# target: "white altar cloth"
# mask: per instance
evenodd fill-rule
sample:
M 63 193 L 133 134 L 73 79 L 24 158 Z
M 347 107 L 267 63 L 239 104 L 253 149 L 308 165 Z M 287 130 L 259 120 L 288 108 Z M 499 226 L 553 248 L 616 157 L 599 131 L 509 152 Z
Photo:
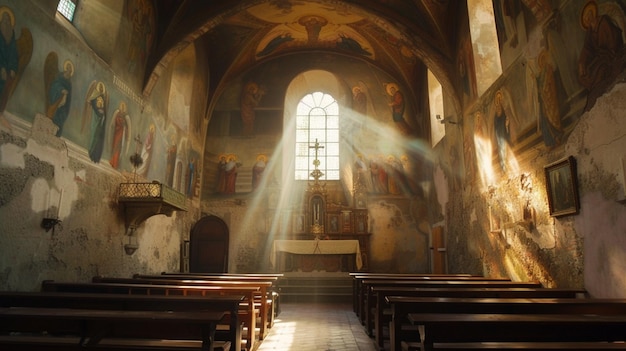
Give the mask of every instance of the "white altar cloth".
M 276 267 L 276 259 L 278 252 L 284 252 L 296 254 L 355 254 L 356 268 L 360 270 L 362 267 L 362 259 L 358 240 L 275 240 L 273 243 L 270 254 L 270 262 L 273 267 Z

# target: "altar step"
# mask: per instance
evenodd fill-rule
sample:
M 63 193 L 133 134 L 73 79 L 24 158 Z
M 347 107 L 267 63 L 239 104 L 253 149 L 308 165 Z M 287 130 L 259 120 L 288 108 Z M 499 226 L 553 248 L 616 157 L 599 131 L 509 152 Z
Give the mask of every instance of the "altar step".
M 302 276 L 286 276 L 279 279 L 277 283 L 280 293 L 281 302 L 352 302 L 352 278 L 349 276 L 338 276 L 326 277 L 313 275 L 309 276 L 304 275 Z

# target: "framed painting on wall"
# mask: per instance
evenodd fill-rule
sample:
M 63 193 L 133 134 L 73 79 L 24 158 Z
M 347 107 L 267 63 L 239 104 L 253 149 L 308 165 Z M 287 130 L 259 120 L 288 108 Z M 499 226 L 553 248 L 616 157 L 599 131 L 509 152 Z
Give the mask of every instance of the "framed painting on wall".
M 546 181 L 546 188 L 549 206 L 550 215 L 556 217 L 573 214 L 578 214 L 580 205 L 579 200 L 576 164 L 574 157 L 570 156 L 566 158 L 544 166 Z
M 340 215 L 337 213 L 328 213 L 327 216 L 327 224 L 328 222 L 327 231 L 329 233 L 336 234 L 340 233 Z

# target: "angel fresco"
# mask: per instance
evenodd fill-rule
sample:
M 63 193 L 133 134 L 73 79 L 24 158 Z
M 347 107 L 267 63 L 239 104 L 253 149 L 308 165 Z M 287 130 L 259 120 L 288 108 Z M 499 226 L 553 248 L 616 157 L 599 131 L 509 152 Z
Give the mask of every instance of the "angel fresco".
M 587 111 L 594 105 L 596 100 L 625 66 L 626 51 L 625 50 L 623 32 L 625 28 L 619 26 L 619 24 L 624 25 L 624 14 L 618 6 L 616 10 L 610 11 L 606 9 L 615 3 L 602 3 L 604 11 L 600 11 L 598 4 L 594 1 L 590 1 L 582 8 L 580 20 L 582 28 L 586 31 L 585 41 L 579 56 L 579 79 L 582 85 L 588 89 L 587 103 L 584 110 Z
M 25 28 L 22 29 L 19 39 L 16 39 L 15 32 L 15 17 L 13 11 L 5 5 L 0 8 L 0 33 L 1 37 L 0 44 L 0 113 L 5 110 L 7 103 L 19 81 L 26 66 L 29 62 L 31 58 L 33 50 L 33 40 L 31 32 Z
M 90 158 L 94 163 L 98 163 L 101 158 L 103 150 L 106 118 L 109 102 L 109 96 L 106 88 L 103 82 L 94 80 L 90 85 L 87 92 L 82 119 L 81 132 L 83 132 L 86 124 L 90 124 L 89 135 L 89 140 L 88 153 Z
M 390 98 L 389 105 L 391 108 L 392 114 L 392 118 L 395 123 L 403 134 L 411 134 L 411 129 L 407 122 L 404 120 L 405 104 L 405 99 L 403 93 L 399 89 L 398 85 L 394 83 L 387 83 L 384 85 L 386 91 Z
M 62 134 L 64 125 L 69 115 L 71 105 L 72 89 L 72 84 L 71 79 L 75 71 L 73 61 L 67 60 L 63 63 L 63 69 L 59 72 L 58 65 L 58 55 L 54 52 L 50 52 L 47 56 L 44 65 L 44 82 L 46 94 L 46 104 L 45 106 L 46 116 L 52 120 L 54 124 L 58 127 L 56 135 L 59 138 Z
M 127 106 L 125 102 L 121 101 L 117 110 L 113 113 L 113 117 L 110 123 L 109 129 L 111 136 L 111 156 L 109 162 L 113 168 L 118 169 L 120 157 L 122 153 L 127 154 L 129 149 L 131 134 L 131 122 L 130 117 L 127 112 Z

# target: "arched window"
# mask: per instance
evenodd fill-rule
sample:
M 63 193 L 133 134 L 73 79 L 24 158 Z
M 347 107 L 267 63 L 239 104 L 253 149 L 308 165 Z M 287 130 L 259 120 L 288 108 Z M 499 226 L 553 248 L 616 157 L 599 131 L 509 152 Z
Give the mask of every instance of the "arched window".
M 316 155 L 319 162 L 318 168 L 324 175 L 319 179 L 328 180 L 339 180 L 339 110 L 337 101 L 330 95 L 322 92 L 314 92 L 303 97 L 298 104 L 296 112 L 295 145 L 295 180 L 309 180 L 313 178 L 309 175 L 315 168 L 314 162 Z
M 470 30 L 475 62 L 475 70 L 478 94 L 481 95 L 491 86 L 502 73 L 502 67 L 499 46 L 492 0 L 467 0 Z
M 76 0 L 60 0 L 57 7 L 57 11 L 60 13 L 71 22 L 72 22 L 74 14 L 76 7 Z

